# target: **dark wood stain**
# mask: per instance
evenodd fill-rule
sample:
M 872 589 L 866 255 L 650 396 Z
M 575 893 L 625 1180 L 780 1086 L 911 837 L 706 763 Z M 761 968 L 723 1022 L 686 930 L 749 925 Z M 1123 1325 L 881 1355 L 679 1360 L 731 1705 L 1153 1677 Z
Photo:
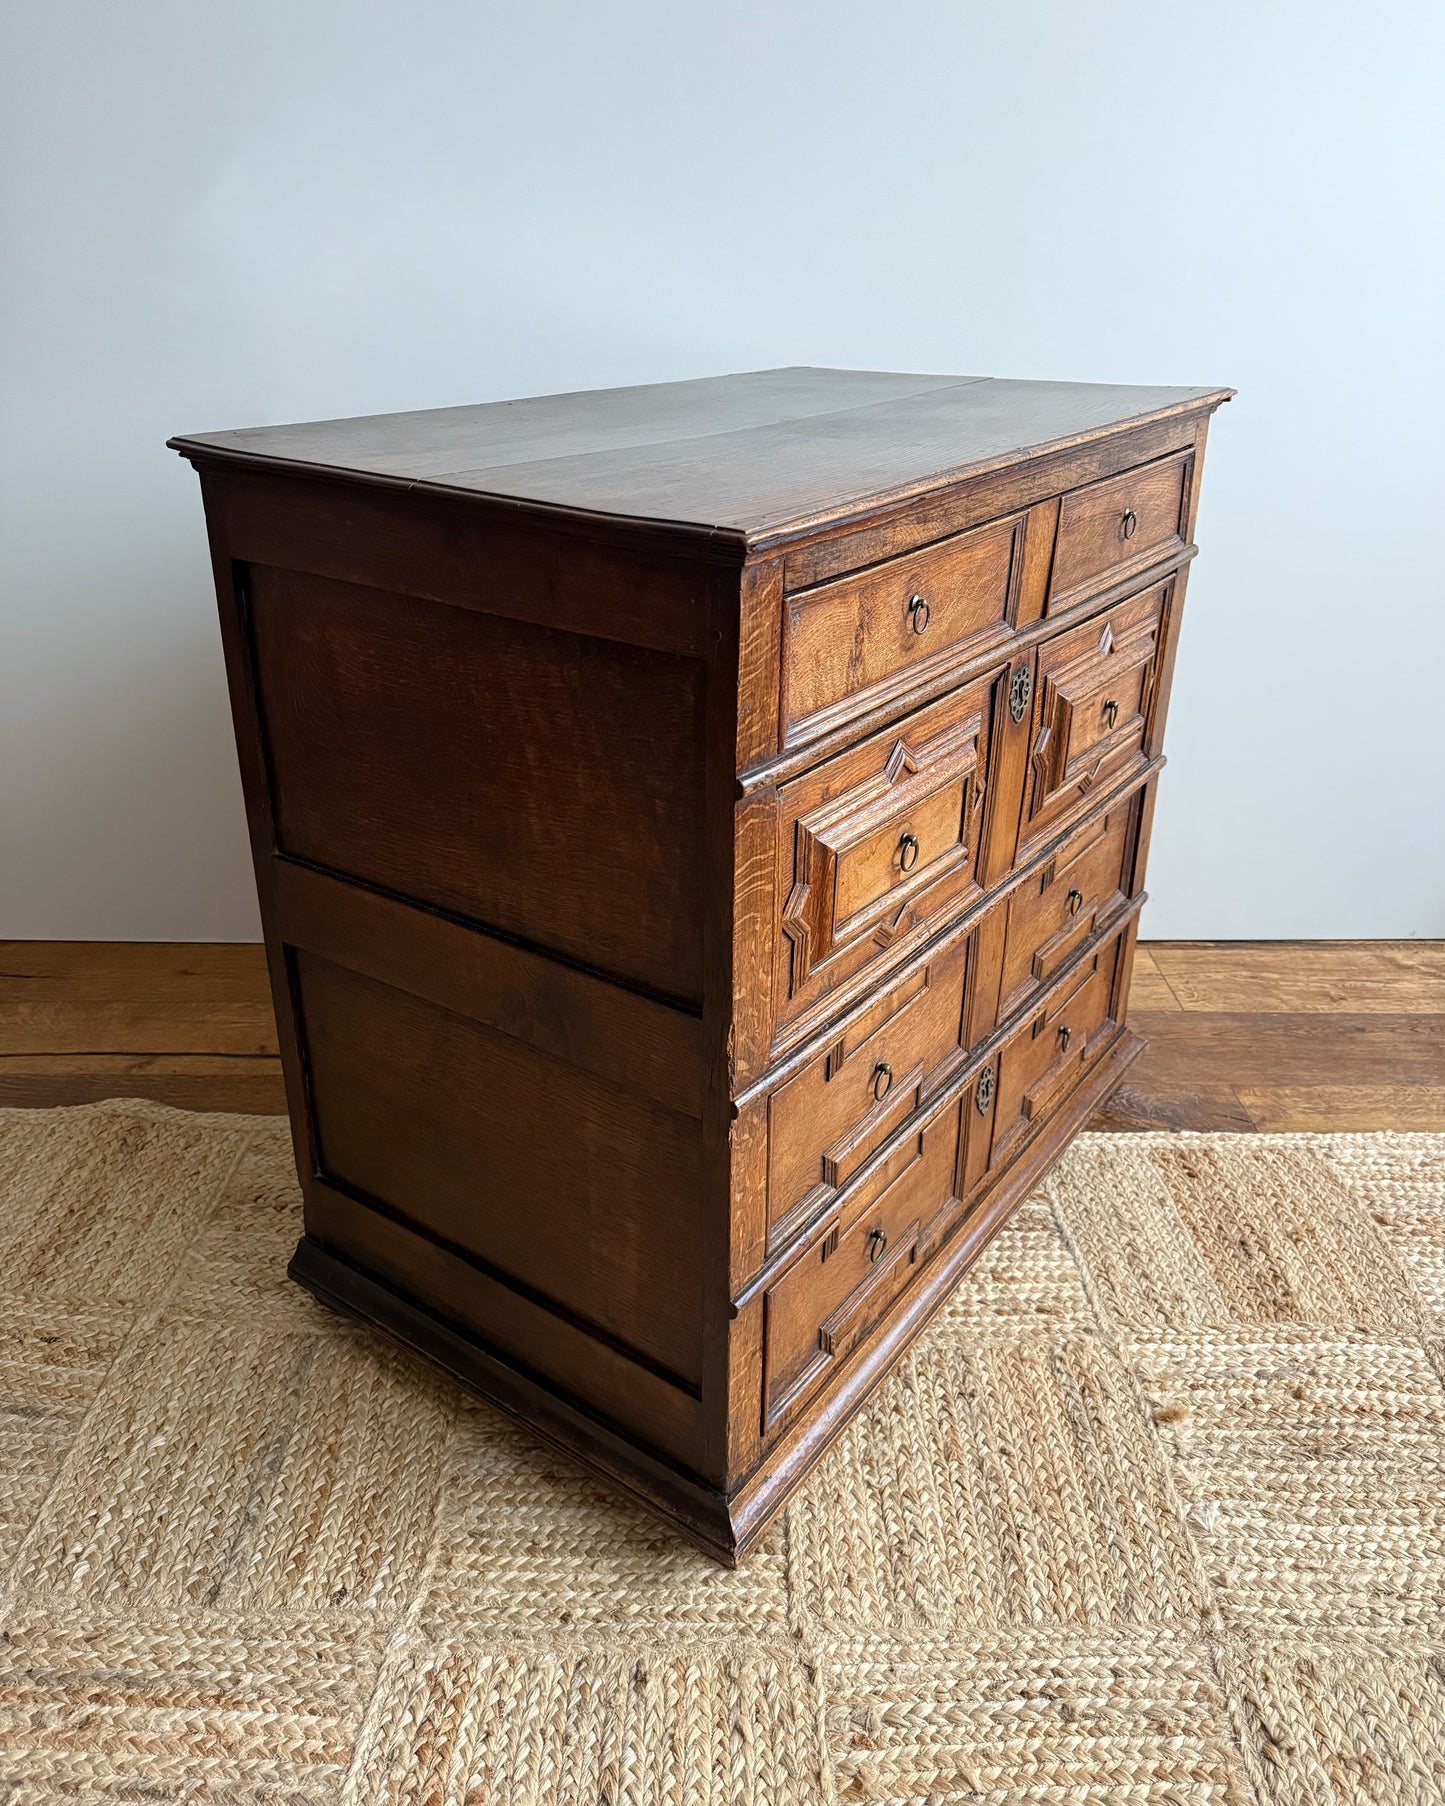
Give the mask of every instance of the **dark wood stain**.
M 680 522 L 747 535 L 778 532 L 840 509 L 879 503 L 1078 442 L 1108 429 L 1219 404 L 1230 391 L 839 371 L 802 367 L 690 382 L 482 404 L 471 407 L 178 437 L 171 444 L 188 455 L 267 459 L 636 519 Z
M 201 470 L 306 1230 L 293 1270 L 319 1296 L 395 1334 L 637 1493 L 724 1561 L 737 1560 L 1073 1132 L 1100 1108 L 1142 1046 L 1125 1021 L 1164 716 L 1189 562 L 1205 425 L 1227 392 L 792 369 L 700 382 L 176 440 Z

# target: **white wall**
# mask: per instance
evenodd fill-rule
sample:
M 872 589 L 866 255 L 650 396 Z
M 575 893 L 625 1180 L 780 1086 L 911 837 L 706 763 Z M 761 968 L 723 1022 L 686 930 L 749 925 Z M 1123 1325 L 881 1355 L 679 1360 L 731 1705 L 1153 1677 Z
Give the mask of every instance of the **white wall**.
M 1146 934 L 1171 937 L 1440 935 L 1445 932 L 1445 599 L 1440 547 L 1445 355 L 1445 10 L 1432 0 L 1363 8 L 1307 0 L 781 0 L 701 6 L 682 0 L 395 0 L 4 0 L 4 345 L 3 912 L 0 934 L 43 937 L 247 938 L 257 932 L 195 478 L 162 444 L 169 433 L 806 362 L 1063 378 L 1237 385 L 1214 427 L 1156 834 Z

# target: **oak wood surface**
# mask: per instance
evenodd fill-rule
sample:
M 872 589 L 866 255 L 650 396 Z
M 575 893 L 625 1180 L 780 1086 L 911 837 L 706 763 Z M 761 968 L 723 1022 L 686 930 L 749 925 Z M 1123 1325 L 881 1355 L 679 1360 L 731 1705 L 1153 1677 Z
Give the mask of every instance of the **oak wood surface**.
M 684 522 L 745 536 L 775 531 L 827 511 L 929 489 L 962 475 L 1029 458 L 1113 428 L 1219 403 L 1232 392 L 1224 389 L 1037 382 L 796 367 L 680 383 L 593 391 L 422 412 L 178 436 L 170 444 L 189 456 L 269 461 L 634 518 Z
M 1140 943 L 1134 960 L 1130 1020 L 1162 1047 L 1157 1061 L 1147 1048 L 1095 1127 L 1114 1129 L 1207 1128 L 1280 1130 L 1445 1129 L 1445 1063 L 1431 1070 L 1402 1017 L 1445 1017 L 1445 941 L 1370 942 Z M 185 1108 L 280 1113 L 284 1108 L 263 949 L 255 944 L 10 941 L 0 944 L 0 1104 L 48 1106 L 139 1095 Z M 1346 1037 L 1356 1050 L 1343 1065 L 1327 1021 L 1334 1014 L 1375 1019 L 1368 1040 Z M 1270 1017 L 1268 1043 L 1280 1082 L 1258 1083 L 1261 1017 Z M 1181 1005 L 1166 971 L 1192 1001 Z M 1211 1017 L 1192 1035 L 1192 1017 Z
M 700 1001 L 702 942 L 701 724 L 703 667 L 698 661 L 293 572 L 253 569 L 245 598 L 258 694 L 265 727 L 278 851 L 514 935 L 591 968 L 689 1003 Z
M 1160 943 L 1154 951 L 1157 970 L 1181 1009 L 1210 1011 L 1440 1013 L 1445 992 L 1445 942 L 1436 941 L 1313 943 L 1233 943 L 1224 949 L 1197 943 Z
M 702 1487 L 715 1522 L 703 1538 L 726 1560 L 753 1538 L 932 1303 L 1142 1051 L 1126 1010 L 1207 419 L 1228 392 L 787 370 L 676 386 L 172 442 L 199 468 L 304 1220 L 297 1277 L 410 1338 L 418 1311 L 624 1440 L 638 1475 L 671 1461 Z M 841 1095 L 827 1141 L 805 1136 L 781 1199 L 753 1106 L 837 1045 L 897 985 L 966 936 L 979 953 L 937 995 L 946 1018 L 916 1046 L 901 1045 L 903 1110 L 890 1114 L 877 1066 Z M 1042 913 L 1009 907 L 1070 836 L 1118 813 L 1122 829 L 1103 869 Z M 568 1436 L 588 1460 L 600 1445 L 573 1422 Z M 1419 1060 L 1435 1047 L 1418 1015 Z

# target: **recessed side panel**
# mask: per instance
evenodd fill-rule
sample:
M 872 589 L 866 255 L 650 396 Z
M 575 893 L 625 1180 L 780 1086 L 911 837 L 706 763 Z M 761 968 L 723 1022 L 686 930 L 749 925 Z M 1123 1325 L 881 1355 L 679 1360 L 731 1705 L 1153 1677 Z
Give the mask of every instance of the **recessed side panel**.
M 551 1323 L 563 1322 L 682 1389 L 696 1392 L 701 1376 L 701 1136 L 699 1123 L 481 1023 L 302 950 L 290 955 L 308 1080 L 319 1178 L 357 1199 L 359 1208 L 385 1212 L 470 1263 L 484 1277 L 536 1306 L 537 1363 L 545 1370 Z M 463 1326 L 486 1342 L 498 1339 L 479 1288 L 475 1311 Z M 436 1304 L 419 1275 L 418 1301 Z
M 288 570 L 249 565 L 241 575 L 280 852 L 504 932 L 665 996 L 696 1004 L 702 992 L 703 664 L 693 659 Z

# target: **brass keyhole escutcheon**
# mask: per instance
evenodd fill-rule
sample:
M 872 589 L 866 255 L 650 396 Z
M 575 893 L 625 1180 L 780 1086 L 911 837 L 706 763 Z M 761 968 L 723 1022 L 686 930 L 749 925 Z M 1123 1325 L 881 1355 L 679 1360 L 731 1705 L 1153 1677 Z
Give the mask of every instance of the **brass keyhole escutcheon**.
M 1070 888 L 1066 898 L 1068 913 L 1072 916 L 1077 914 L 1084 901 L 1083 894 L 1076 888 Z
M 996 1085 L 996 1072 L 994 1066 L 989 1064 L 981 1071 L 976 1084 L 975 1103 L 980 1114 L 986 1114 L 991 1105 Z
M 1010 681 L 1008 694 L 1010 714 L 1015 723 L 1021 721 L 1031 695 L 1032 683 L 1031 675 L 1027 666 L 1021 666 L 1014 673 Z
M 1122 539 L 1127 540 L 1133 536 L 1137 527 L 1137 514 L 1131 509 L 1126 509 L 1123 513 L 1120 523 L 1120 535 Z
M 903 833 L 899 845 L 899 858 L 901 870 L 905 873 L 910 872 L 916 864 L 919 856 L 920 847 L 917 837 L 911 833 Z
M 867 1240 L 870 1264 L 875 1263 L 886 1250 L 888 1243 L 887 1233 L 878 1228 L 870 1230 Z
M 1104 703 L 1102 712 L 1105 723 L 1109 729 L 1113 729 L 1117 721 L 1119 710 L 1117 701 L 1109 700 Z
M 880 1102 L 884 1100 L 891 1090 L 894 1076 L 892 1066 L 885 1062 L 880 1062 L 875 1066 L 873 1085 L 873 1094 L 876 1101 Z
M 1060 1052 L 1067 1052 L 1072 1038 L 1071 1029 L 1066 1025 L 1061 1025 L 1058 1032 L 1060 1047 Z
M 925 632 L 929 623 L 931 611 L 927 599 L 921 595 L 915 594 L 908 601 L 907 608 L 914 633 L 920 635 Z

